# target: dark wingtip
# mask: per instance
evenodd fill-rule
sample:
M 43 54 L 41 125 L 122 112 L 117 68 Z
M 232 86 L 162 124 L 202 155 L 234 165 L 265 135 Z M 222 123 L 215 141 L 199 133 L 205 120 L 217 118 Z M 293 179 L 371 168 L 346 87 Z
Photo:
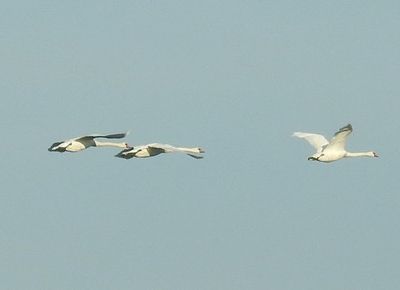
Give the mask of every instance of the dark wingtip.
M 48 149 L 48 151 L 53 152 L 58 150 L 54 150 L 54 148 L 55 148 L 59 145 L 63 143 L 64 142 L 59 141 L 61 142 L 56 142 L 51 145 Z
M 339 134 L 340 133 L 348 131 L 352 132 L 353 129 L 351 124 L 350 123 L 345 126 L 339 129 L 334 135 L 335 136 Z
M 127 133 L 115 133 L 117 134 L 113 134 L 102 136 L 103 138 L 116 139 L 120 139 L 126 137 Z
M 350 123 L 345 126 L 339 129 L 339 131 L 345 131 L 349 130 L 352 131 L 353 129 L 351 124 Z
M 132 158 L 127 156 L 129 155 L 123 153 L 127 152 L 135 148 L 133 147 L 126 147 L 128 148 L 124 149 L 117 154 L 113 156 L 120 158 L 128 159 Z
M 200 156 L 192 154 L 186 154 L 189 155 L 189 156 L 194 158 L 197 159 L 202 159 L 205 157 L 201 156 Z

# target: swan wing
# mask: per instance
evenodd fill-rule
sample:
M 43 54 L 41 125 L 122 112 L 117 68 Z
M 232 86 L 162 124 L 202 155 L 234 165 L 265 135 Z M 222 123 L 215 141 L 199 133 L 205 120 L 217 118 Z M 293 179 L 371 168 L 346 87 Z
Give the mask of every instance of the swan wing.
M 351 124 L 349 124 L 339 129 L 334 135 L 330 142 L 326 148 L 326 150 L 335 150 L 339 151 L 344 150 L 346 143 L 347 138 L 351 133 L 353 129 L 352 128 Z
M 98 138 L 116 139 L 120 139 L 126 137 L 128 134 L 128 132 L 123 132 L 125 133 L 121 133 L 107 134 L 108 135 L 102 134 L 92 134 L 84 136 L 82 136 L 75 139 L 88 138 L 93 138 L 91 139 Z
M 318 134 L 310 133 L 298 132 L 293 133 L 293 136 L 304 139 L 318 151 L 321 151 L 323 147 L 329 144 L 328 140 L 322 135 Z
M 124 137 L 128 134 L 126 133 L 117 133 L 113 134 L 107 134 L 109 135 L 101 134 L 92 134 L 84 136 L 81 136 L 70 140 L 82 143 L 85 147 L 94 146 L 95 144 L 94 139 L 97 138 L 117 139 L 125 138 Z
M 77 147 L 76 151 L 79 151 L 91 146 L 95 146 L 96 145 L 94 141 L 95 138 L 103 138 L 116 139 L 123 138 L 129 133 L 127 132 L 125 133 L 119 133 L 104 135 L 106 134 L 95 134 L 87 135 L 69 139 L 64 141 L 53 143 L 48 150 L 51 151 L 58 151 L 62 152 L 66 151 L 67 147 L 72 150 L 72 148 Z
M 48 149 L 48 151 L 52 151 L 65 152 L 67 147 L 72 144 L 66 141 L 60 141 L 52 144 Z
M 187 155 L 196 159 L 202 159 L 205 157 L 201 156 L 188 153 L 187 154 Z
M 147 148 L 152 149 L 163 150 L 165 152 L 177 152 L 182 151 L 178 149 L 178 148 L 168 144 L 152 143 L 147 145 Z
M 127 159 L 133 158 L 134 157 L 136 152 L 137 152 L 142 149 L 141 148 L 131 147 L 124 149 L 114 156 L 117 157 Z

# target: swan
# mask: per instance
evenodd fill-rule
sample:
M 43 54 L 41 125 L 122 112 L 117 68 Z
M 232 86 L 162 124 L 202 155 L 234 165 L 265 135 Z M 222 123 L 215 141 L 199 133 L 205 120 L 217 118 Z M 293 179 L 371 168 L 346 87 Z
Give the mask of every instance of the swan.
M 205 152 L 202 148 L 193 148 L 177 147 L 167 144 L 152 143 L 150 144 L 137 146 L 128 148 L 123 150 L 116 155 L 115 156 L 120 158 L 129 159 L 134 157 L 139 158 L 145 158 L 154 156 L 158 155 L 162 153 L 168 153 L 179 152 L 184 153 L 194 158 L 199 159 L 203 158 L 203 156 L 196 155 Z
M 372 151 L 364 152 L 360 152 L 354 153 L 345 151 L 345 147 L 347 138 L 353 130 L 351 123 L 337 130 L 330 142 L 323 136 L 319 134 L 308 133 L 298 132 L 293 133 L 294 137 L 302 138 L 309 142 L 317 151 L 317 152 L 308 158 L 308 160 L 324 162 L 331 162 L 336 161 L 343 158 L 352 157 L 379 157 L 376 153 Z
M 117 133 L 115 134 L 104 135 L 100 134 L 95 134 L 77 137 L 63 141 L 53 143 L 48 149 L 48 151 L 55 152 L 78 152 L 83 150 L 89 147 L 106 147 L 129 148 L 129 146 L 127 143 L 103 142 L 96 140 L 96 138 L 119 139 L 123 138 L 129 133 Z

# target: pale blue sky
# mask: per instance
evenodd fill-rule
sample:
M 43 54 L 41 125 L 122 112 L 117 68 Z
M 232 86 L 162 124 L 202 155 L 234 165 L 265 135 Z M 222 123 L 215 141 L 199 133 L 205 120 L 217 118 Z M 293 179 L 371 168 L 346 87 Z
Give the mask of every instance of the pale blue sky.
M 380 290 L 398 290 L 400 251 L 400 203 L 398 173 L 399 154 L 400 62 L 400 3 L 394 1 L 168 1 L 5 1 L 0 12 L 0 65 L 2 146 L 0 169 L 0 279 L 2 289 L 47 290 L 119 289 L 290 290 Z M 90 133 L 110 133 L 131 130 L 127 139 L 132 145 L 153 142 L 205 147 L 206 159 L 197 160 L 181 155 L 164 155 L 149 159 L 122 160 L 113 157 L 115 149 L 88 150 L 77 154 L 48 153 L 47 146 L 58 140 Z M 329 137 L 348 122 L 355 128 L 347 146 L 349 150 L 376 150 L 381 159 L 356 159 L 324 164 L 306 161 L 313 148 L 290 135 L 298 130 L 322 133 Z

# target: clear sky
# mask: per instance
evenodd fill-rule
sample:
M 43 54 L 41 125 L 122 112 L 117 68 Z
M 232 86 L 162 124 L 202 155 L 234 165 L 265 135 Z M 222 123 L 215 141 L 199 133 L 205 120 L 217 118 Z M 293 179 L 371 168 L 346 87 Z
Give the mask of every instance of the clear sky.
M 2 289 L 47 290 L 119 289 L 290 290 L 393 290 L 399 288 L 400 234 L 399 150 L 400 74 L 400 5 L 398 1 L 39 1 L 4 1 L 0 11 L 1 156 L 0 195 L 0 279 Z M 111 133 L 131 130 L 126 140 L 133 145 L 157 142 L 185 146 L 203 146 L 207 155 L 202 161 L 178 154 L 162 155 L 153 158 L 124 160 L 112 157 L 119 151 L 112 148 L 91 149 L 75 154 L 50 153 L 46 150 L 53 142 L 90 133 Z M 348 122 L 355 128 L 347 144 L 350 151 L 375 150 L 381 158 L 360 158 L 325 164 L 307 161 L 313 150 L 306 142 L 290 137 L 295 130 L 321 133 L 329 137 Z

